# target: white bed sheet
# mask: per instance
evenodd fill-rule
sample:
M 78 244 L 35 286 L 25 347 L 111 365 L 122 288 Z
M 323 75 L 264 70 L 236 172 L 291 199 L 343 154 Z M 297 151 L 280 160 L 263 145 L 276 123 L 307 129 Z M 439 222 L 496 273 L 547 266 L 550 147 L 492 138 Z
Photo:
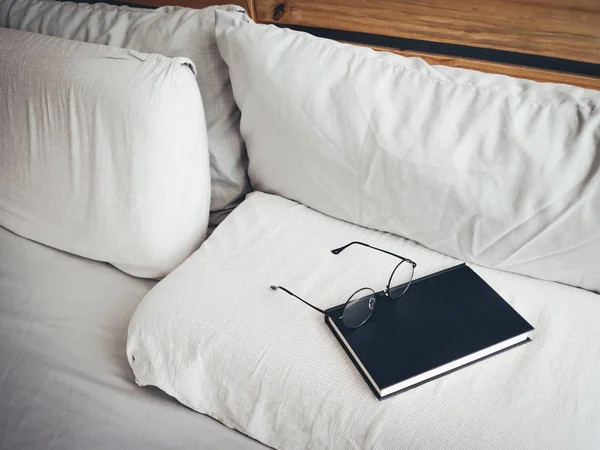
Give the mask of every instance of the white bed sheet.
M 281 197 L 254 192 L 224 220 L 210 238 L 185 262 L 159 283 L 141 302 L 129 325 L 127 350 L 138 384 L 157 386 L 190 407 L 280 450 L 356 449 L 567 450 L 600 450 L 600 295 L 561 284 L 469 265 L 535 327 L 531 342 L 379 402 L 317 312 L 285 293 L 268 288 L 279 283 L 321 308 L 333 307 L 361 286 L 370 286 L 377 291 L 384 287 L 394 259 L 365 248 L 352 248 L 335 257 L 329 250 L 353 241 L 362 241 L 417 261 L 415 279 L 455 265 L 460 262 L 400 237 L 337 220 Z
M 108 265 L 64 253 L 24 239 L 0 227 L 0 449 L 131 449 L 196 448 L 259 449 L 265 446 L 209 418 L 187 409 L 156 389 L 142 389 L 136 386 L 125 353 L 127 327 L 133 311 L 154 282 L 131 277 Z

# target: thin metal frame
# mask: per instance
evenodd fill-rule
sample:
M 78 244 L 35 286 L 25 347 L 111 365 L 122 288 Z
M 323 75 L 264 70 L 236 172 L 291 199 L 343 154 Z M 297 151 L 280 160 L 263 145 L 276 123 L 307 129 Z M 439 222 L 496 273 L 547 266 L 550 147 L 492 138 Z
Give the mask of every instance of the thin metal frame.
M 414 269 L 417 265 L 414 261 L 383 249 L 358 241 L 353 241 L 341 247 L 331 250 L 332 254 L 337 255 L 352 245 L 361 245 L 381 252 L 400 259 L 400 263 L 396 265 L 391 274 L 386 287 L 383 292 L 385 296 L 395 300 L 401 297 L 409 288 L 414 276 Z M 391 286 L 390 286 L 393 276 L 398 268 L 405 262 L 411 264 L 413 269 L 413 275 L 407 284 L 403 292 L 397 297 L 392 297 L 390 294 Z M 328 317 L 335 318 L 325 311 L 315 306 L 289 290 L 283 286 L 271 285 L 271 289 L 276 290 L 280 289 L 299 300 L 308 306 Z M 362 287 L 354 292 L 345 303 L 342 311 L 342 315 L 337 319 L 342 320 L 344 316 L 343 314 L 348 304 L 355 294 L 362 290 L 367 289 L 374 293 L 374 297 L 375 299 L 377 294 L 371 287 Z M 356 327 L 357 328 L 366 322 L 370 316 L 365 321 Z

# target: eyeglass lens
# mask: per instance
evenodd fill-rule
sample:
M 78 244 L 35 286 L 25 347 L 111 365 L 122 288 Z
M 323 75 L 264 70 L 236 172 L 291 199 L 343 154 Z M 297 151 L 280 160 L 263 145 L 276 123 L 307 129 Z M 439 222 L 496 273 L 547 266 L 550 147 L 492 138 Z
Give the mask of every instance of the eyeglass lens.
M 407 290 L 413 278 L 414 272 L 413 264 L 406 261 L 401 261 L 396 267 L 392 273 L 389 282 L 389 297 L 393 299 L 397 299 L 403 295 Z
M 345 326 L 349 328 L 357 328 L 366 322 L 372 314 L 376 303 L 376 296 L 374 291 L 369 288 L 362 288 L 353 294 L 348 301 L 344 309 L 342 320 Z

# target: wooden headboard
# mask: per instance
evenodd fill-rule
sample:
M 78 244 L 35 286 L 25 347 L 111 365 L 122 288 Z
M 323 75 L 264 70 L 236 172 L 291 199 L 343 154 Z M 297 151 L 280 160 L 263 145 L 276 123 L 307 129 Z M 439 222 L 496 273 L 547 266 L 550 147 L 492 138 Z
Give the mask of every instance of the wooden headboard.
M 175 0 L 178 5 L 199 8 L 218 3 L 235 3 L 244 7 L 256 22 L 285 26 L 321 36 L 387 50 L 408 56 L 419 56 L 430 63 L 460 67 L 542 81 L 559 82 L 600 90 L 600 1 L 596 0 L 241 0 L 237 1 L 207 0 Z M 155 6 L 174 3 L 167 0 L 128 0 L 129 2 Z

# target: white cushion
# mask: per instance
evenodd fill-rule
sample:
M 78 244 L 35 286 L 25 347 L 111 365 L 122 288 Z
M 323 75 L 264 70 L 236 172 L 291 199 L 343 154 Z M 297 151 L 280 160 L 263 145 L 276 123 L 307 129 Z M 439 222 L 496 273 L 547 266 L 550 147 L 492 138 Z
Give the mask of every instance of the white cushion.
M 156 9 L 145 9 L 114 6 L 100 3 L 92 4 L 65 2 L 46 0 L 1 0 L 0 5 L 0 27 L 20 29 L 54 36 L 131 49 L 147 53 L 157 53 L 171 57 L 184 56 L 190 58 L 196 66 L 198 82 L 204 103 L 210 155 L 212 185 L 211 206 L 211 224 L 216 225 L 234 207 L 239 203 L 250 189 L 247 173 L 247 157 L 239 129 L 239 111 L 233 99 L 227 67 L 217 49 L 214 30 L 215 10 L 231 11 L 232 15 L 244 17 L 243 9 L 235 6 L 212 7 L 199 10 L 176 7 L 164 7 Z
M 476 266 L 470 266 L 536 328 L 532 342 L 379 402 L 317 312 L 281 291 L 273 292 L 268 286 L 279 283 L 321 308 L 336 306 L 360 287 L 384 288 L 396 259 L 359 246 L 336 256 L 329 251 L 354 240 L 366 242 L 417 261 L 416 278 L 458 264 L 456 260 L 399 237 L 361 227 L 329 217 L 287 199 L 258 192 L 251 194 L 216 230 L 200 249 L 147 294 L 130 320 L 127 354 L 139 385 L 155 385 L 184 404 L 277 449 L 409 449 L 413 448 L 494 449 L 536 448 L 544 449 L 593 448 L 600 440 L 599 373 L 600 335 L 600 297 L 585 290 Z
M 283 195 L 330 215 L 362 225 L 399 234 L 448 255 L 486 266 L 562 282 L 600 292 L 600 92 L 553 84 L 545 84 L 441 66 L 429 67 L 424 61 L 333 42 L 294 31 L 236 20 L 232 27 L 225 13 L 218 13 L 217 34 L 218 46 L 229 67 L 235 98 L 242 111 L 241 131 L 248 147 L 250 179 L 255 189 Z
M 0 28 L 0 187 L 0 225 L 30 239 L 89 258 L 110 262 L 128 273 L 143 277 L 160 277 L 172 270 L 197 248 L 206 236 L 210 198 L 210 181 L 208 155 L 201 97 L 195 80 L 193 63 L 187 58 L 171 58 L 8 29 Z

